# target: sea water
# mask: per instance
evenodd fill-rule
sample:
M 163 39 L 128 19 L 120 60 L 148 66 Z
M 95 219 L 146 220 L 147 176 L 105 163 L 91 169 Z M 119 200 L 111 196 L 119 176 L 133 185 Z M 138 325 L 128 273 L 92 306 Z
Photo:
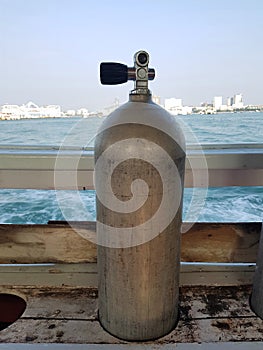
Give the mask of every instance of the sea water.
M 55 190 L 20 190 L 0 189 L 0 223 L 25 224 L 44 224 L 51 220 L 67 220 L 78 221 L 95 220 L 95 191 L 79 191 L 79 201 L 81 205 L 76 204 L 73 199 L 75 195 L 73 191 L 59 191 L 59 201 Z M 82 147 L 93 146 L 96 132 L 104 119 L 94 117 L 85 119 L 79 118 L 40 119 L 9 121 L 0 121 L 0 145 L 11 146 L 24 146 L 28 145 L 45 146 L 77 146 Z M 176 117 L 180 122 L 184 130 L 186 138 L 188 144 L 196 143 L 205 144 L 230 144 L 263 143 L 263 113 L 249 112 L 241 113 L 222 113 L 214 115 L 189 115 L 181 117 Z M 209 188 L 204 205 L 196 218 L 196 213 L 189 211 L 193 190 L 186 188 L 184 194 L 184 218 L 188 221 L 213 222 L 235 222 L 262 221 L 263 195 L 263 187 L 222 187 L 218 188 Z

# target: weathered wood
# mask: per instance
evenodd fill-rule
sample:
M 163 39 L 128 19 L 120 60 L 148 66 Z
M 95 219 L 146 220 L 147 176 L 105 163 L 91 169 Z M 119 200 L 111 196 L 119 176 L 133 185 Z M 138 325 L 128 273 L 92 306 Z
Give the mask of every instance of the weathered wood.
M 159 345 L 153 344 L 110 344 L 65 344 L 53 344 L 51 349 L 51 345 L 41 344 L 0 344 L 0 350 L 47 350 L 47 345 L 49 350 L 127 350 L 175 350 L 175 346 L 177 350 L 249 350 L 262 350 L 262 342 L 223 342 L 219 343 L 204 343 L 196 344 L 192 343 L 176 344 L 163 344 Z
M 53 225 L 0 225 L 0 263 L 32 263 L 55 262 L 69 262 L 73 263 L 82 262 L 92 262 L 96 261 L 96 245 L 81 236 L 82 233 L 87 235 L 90 231 L 94 236 L 95 232 L 95 223 L 85 223 L 85 227 L 80 225 L 77 228 L 78 234 L 68 225 L 59 226 Z
M 93 321 L 98 319 L 98 310 L 97 289 L 82 287 L 73 288 L 61 287 L 62 288 L 54 287 L 52 288 L 48 287 L 36 288 L 16 287 L 3 290 L 7 293 L 16 294 L 23 297 L 27 303 L 27 307 L 22 317 L 28 319 L 61 319 L 68 320 L 75 319 L 88 320 Z M 250 308 L 249 300 L 252 288 L 250 284 L 242 286 L 184 286 L 180 287 L 180 320 L 183 321 L 194 319 L 240 317 L 255 317 L 255 313 Z M 0 292 L 3 292 L 2 286 Z
M 17 289 L 17 293 L 25 293 L 28 304 L 27 309 L 23 316 L 11 326 L 0 332 L 0 343 L 61 343 L 84 344 L 128 344 L 123 341 L 113 337 L 103 330 L 98 321 L 97 314 L 97 299 L 85 289 L 55 289 L 51 290 L 27 289 Z M 182 343 L 203 343 L 214 342 L 219 345 L 225 342 L 251 342 L 263 340 L 263 321 L 251 312 L 249 305 L 250 285 L 241 287 L 183 287 L 180 291 L 180 302 L 181 316 L 177 327 L 169 334 L 155 341 L 149 342 L 145 345 L 151 344 L 153 348 L 159 345 Z
M 49 350 L 127 350 L 193 350 L 258 350 L 262 350 L 262 342 L 222 342 L 220 343 L 203 343 L 197 344 L 193 343 L 173 344 L 163 344 L 159 345 L 153 344 L 90 344 L 54 344 L 50 345 L 44 344 L 9 344 L 0 344 L 0 350 L 47 350 L 47 345 Z
M 45 263 L 49 262 L 72 263 L 95 262 L 97 254 L 96 245 L 86 238 L 91 237 L 95 238 L 96 222 L 87 222 L 85 223 L 72 223 L 73 228 L 67 224 L 33 225 L 0 225 L 0 263 Z M 181 261 L 209 262 L 255 262 L 257 254 L 261 223 L 229 224 L 195 223 L 190 230 L 182 235 Z
M 240 224 L 220 223 L 216 224 L 212 223 L 196 223 L 191 229 L 182 236 L 182 252 L 181 257 L 183 261 L 221 262 L 255 262 L 257 255 L 258 245 L 261 227 L 261 223 L 244 223 Z
M 98 343 L 117 344 L 122 344 L 124 342 L 112 336 L 102 329 L 98 321 L 74 320 L 33 320 L 21 319 L 8 328 L 1 331 L 1 335 L 0 342 L 25 343 L 83 343 L 94 344 Z M 262 321 L 256 317 L 249 318 L 233 318 L 211 319 L 184 321 L 180 321 L 176 329 L 165 337 L 155 342 L 155 344 L 180 343 L 192 343 L 230 341 L 263 341 L 262 332 Z

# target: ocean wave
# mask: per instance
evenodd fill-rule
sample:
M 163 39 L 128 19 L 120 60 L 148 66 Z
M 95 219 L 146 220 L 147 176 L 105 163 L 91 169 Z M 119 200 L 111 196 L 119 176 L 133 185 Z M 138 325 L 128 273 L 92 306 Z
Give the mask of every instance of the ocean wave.
M 262 210 L 263 206 L 263 187 L 222 187 L 220 188 L 209 188 L 208 191 L 204 207 L 199 216 L 198 221 L 205 222 L 250 222 L 261 221 L 263 218 Z M 189 200 L 190 194 L 186 188 L 185 195 L 186 204 Z M 191 222 L 191 216 L 189 220 Z
M 0 192 L 0 223 L 13 224 L 45 224 L 50 220 L 95 221 L 96 217 L 95 191 L 58 191 L 59 194 L 52 190 L 16 190 L 2 189 Z M 209 188 L 204 207 L 201 211 L 198 218 L 198 222 L 250 222 L 261 221 L 263 218 L 262 210 L 263 206 L 263 187 L 228 187 L 224 188 Z M 186 188 L 184 192 L 184 205 L 183 216 L 185 219 L 192 197 L 192 189 Z M 188 221 L 191 222 L 199 212 L 199 207 L 192 206 L 191 211 L 188 215 Z M 195 195 L 200 194 L 203 190 L 199 189 Z

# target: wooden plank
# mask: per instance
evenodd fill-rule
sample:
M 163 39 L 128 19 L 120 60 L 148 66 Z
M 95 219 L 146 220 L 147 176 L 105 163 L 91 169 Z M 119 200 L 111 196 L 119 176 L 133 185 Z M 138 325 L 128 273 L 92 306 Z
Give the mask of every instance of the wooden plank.
M 92 222 L 78 223 L 71 223 L 72 227 L 67 224 L 33 225 L 0 225 L 0 263 L 46 263 L 50 262 L 71 263 L 95 262 L 97 253 L 96 245 L 85 238 L 95 237 L 96 223 Z M 201 262 L 256 262 L 261 223 L 227 224 L 197 223 L 192 226 L 190 230 L 182 235 L 182 242 L 181 255 L 182 261 Z
M 97 264 L 93 263 L 87 263 L 85 264 L 58 264 L 42 266 L 18 266 L 14 265 L 8 266 L 0 266 L 0 277 L 1 285 L 0 289 L 8 291 L 14 287 L 25 288 L 33 288 L 37 287 L 42 288 L 88 288 L 91 290 L 96 290 L 98 286 L 97 273 Z M 198 286 L 202 285 L 209 286 L 225 286 L 245 285 L 252 284 L 252 280 L 255 272 L 255 265 L 239 264 L 225 264 L 227 265 L 216 264 L 212 265 L 208 264 L 190 264 L 181 263 L 180 278 L 180 282 L 181 286 Z
M 95 231 L 95 223 L 85 223 L 85 229 L 82 225 L 77 226 L 78 234 L 68 225 L 59 226 L 53 225 L 0 225 L 0 263 L 32 263 L 55 262 L 92 262 L 96 261 L 96 245 L 81 236 L 82 233 L 87 235 L 90 231 L 93 235 Z
M 19 319 L 16 323 L 1 331 L 0 343 L 61 343 L 98 344 L 102 343 L 107 344 L 122 344 L 126 342 L 112 336 L 102 329 L 98 321 L 76 320 L 51 320 L 33 319 L 29 320 L 25 319 Z M 166 336 L 154 342 L 153 344 L 162 344 L 216 342 L 224 342 L 247 341 L 251 342 L 263 340 L 262 333 L 262 321 L 256 317 L 243 318 L 234 318 L 210 319 L 198 320 L 180 321 L 176 329 Z
M 221 262 L 255 262 L 256 260 L 261 227 L 261 223 L 226 224 L 224 223 L 217 224 L 211 223 L 196 223 L 189 231 L 183 234 L 182 239 L 182 251 L 181 255 L 183 261 Z
M 180 320 L 185 321 L 188 319 L 197 319 L 216 318 L 216 319 L 232 317 L 236 318 L 245 317 L 252 317 L 256 316 L 250 307 L 249 300 L 252 291 L 252 287 L 247 285 L 241 286 L 225 286 L 221 285 L 219 286 L 184 286 L 180 288 L 180 303 L 181 315 Z
M 128 343 L 110 335 L 100 326 L 97 316 L 97 300 L 86 290 L 82 288 L 70 290 L 61 288 L 61 289 L 45 291 L 36 289 L 26 290 L 28 303 L 26 313 L 15 323 L 1 332 L 0 343 L 10 342 L 15 343 L 54 343 L 91 344 L 123 344 Z M 181 343 L 236 342 L 263 341 L 263 321 L 254 315 L 249 308 L 249 296 L 252 288 L 244 286 L 245 287 L 193 287 L 185 287 L 180 289 L 180 304 L 181 316 L 177 327 L 167 335 L 155 341 L 150 341 L 145 344 L 159 345 Z M 18 293 L 24 292 L 18 289 Z
M 244 342 L 234 342 L 206 343 L 194 344 L 186 343 L 182 344 L 178 343 L 156 345 L 158 344 L 140 344 L 82 344 L 55 344 L 53 343 L 48 345 L 46 344 L 0 344 L 0 350 L 67 350 L 132 350 L 249 350 L 262 350 L 262 342 Z
M 8 342 L 17 343 L 64 343 L 62 342 L 71 343 L 106 343 L 110 344 L 121 343 L 118 339 L 114 338 L 101 328 L 98 321 L 76 320 L 53 320 L 31 319 L 29 320 L 20 318 L 16 323 L 1 331 L 0 344 L 1 342 L 10 343 Z
M 9 290 L 17 294 L 23 295 L 27 302 L 27 307 L 22 317 L 28 319 L 32 318 L 51 319 L 65 319 L 98 320 L 98 309 L 97 290 L 91 289 L 86 287 L 82 288 L 67 288 L 63 287 L 59 288 L 30 288 L 16 287 Z M 220 318 L 235 317 L 256 317 L 250 307 L 249 300 L 252 290 L 251 286 L 246 285 L 244 286 L 186 286 L 180 287 L 180 318 L 182 322 L 191 319 Z

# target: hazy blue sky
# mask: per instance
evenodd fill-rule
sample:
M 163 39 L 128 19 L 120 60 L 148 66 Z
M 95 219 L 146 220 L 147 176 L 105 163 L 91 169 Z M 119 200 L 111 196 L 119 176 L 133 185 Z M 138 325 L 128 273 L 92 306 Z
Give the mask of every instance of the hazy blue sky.
M 216 95 L 230 96 L 236 93 L 243 93 L 245 103 L 263 103 L 263 0 L 136 0 L 130 1 L 120 0 L 98 1 L 80 0 L 0 0 L 0 104 L 7 103 L 21 104 L 31 100 L 39 104 L 60 104 L 64 109 L 84 106 L 92 110 L 112 104 L 116 96 L 121 102 L 126 100 L 129 92 L 133 86 L 132 81 L 124 85 L 111 87 L 99 85 L 98 70 L 100 61 L 118 61 L 132 66 L 133 54 L 140 49 L 146 49 L 150 54 L 152 67 L 156 69 L 157 77 L 150 85 L 152 92 L 164 98 L 173 97 L 182 98 L 185 104 L 198 104 L 203 101 L 209 101 Z

